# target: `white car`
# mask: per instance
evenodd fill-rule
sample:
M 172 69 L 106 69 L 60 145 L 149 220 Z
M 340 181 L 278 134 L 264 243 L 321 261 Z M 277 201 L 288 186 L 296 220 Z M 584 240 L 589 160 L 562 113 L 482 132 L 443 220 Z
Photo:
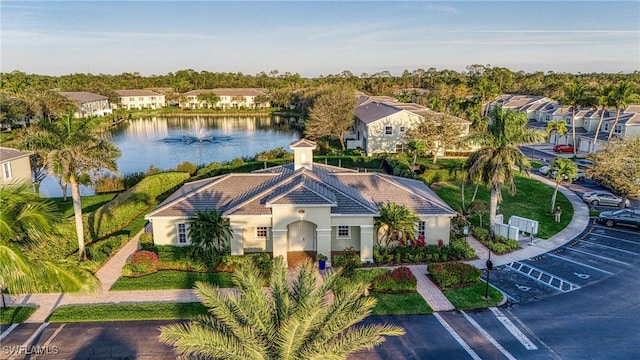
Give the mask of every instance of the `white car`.
M 583 170 L 578 169 L 577 173 L 577 177 L 573 180 L 576 181 L 584 181 L 587 177 Z M 549 178 L 554 179 L 555 177 L 556 171 L 552 171 L 554 172 L 549 172 L 548 175 Z M 568 176 L 564 176 L 564 180 L 568 180 Z
M 551 169 L 551 167 L 550 165 L 546 165 L 544 166 L 543 166 L 538 169 L 540 173 L 544 175 L 548 175 Z

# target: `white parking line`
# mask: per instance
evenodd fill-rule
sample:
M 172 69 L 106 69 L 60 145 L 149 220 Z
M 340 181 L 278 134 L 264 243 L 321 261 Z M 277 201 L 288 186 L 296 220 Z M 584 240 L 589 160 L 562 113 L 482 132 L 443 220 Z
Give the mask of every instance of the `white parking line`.
M 610 275 L 614 275 L 611 272 L 586 264 L 576 261 L 568 259 L 564 257 L 559 256 L 549 253 L 546 254 L 546 255 L 565 261 L 569 262 L 585 267 L 604 273 Z
M 582 242 L 583 242 L 597 246 L 621 252 L 626 253 L 633 255 L 640 255 L 640 253 L 633 252 L 631 251 L 625 250 L 610 246 L 604 245 L 589 241 L 583 240 L 579 240 Z
M 640 245 L 640 243 L 635 241 L 623 239 L 618 238 L 606 235 L 599 234 L 595 233 L 590 233 L 589 236 L 596 236 L 610 239 L 628 243 L 636 245 Z
M 490 307 L 489 309 L 495 316 L 497 320 L 501 322 L 510 333 L 528 350 L 537 350 L 538 348 L 535 344 L 514 325 L 499 309 L 494 307 Z
M 29 348 L 31 343 L 35 340 L 36 337 L 40 335 L 45 328 L 50 324 L 48 323 L 43 323 L 31 336 L 31 337 L 24 342 L 21 346 L 20 349 L 25 349 Z M 16 359 L 16 357 L 20 354 L 16 354 L 9 359 L 10 360 Z
M 596 228 L 603 229 L 608 229 L 606 230 L 621 232 L 630 234 L 634 235 L 638 235 L 638 232 L 631 231 L 629 230 L 625 230 L 618 228 L 612 228 L 599 225 L 595 225 Z
M 628 263 L 624 262 L 606 257 L 588 252 L 569 247 L 566 247 L 567 250 L 569 250 L 580 253 L 590 256 L 594 257 L 599 258 L 613 262 L 619 263 L 625 265 L 631 265 Z
M 12 325 L 8 327 L 5 331 L 0 334 L 0 341 L 2 340 L 12 332 L 19 324 L 12 324 Z
M 516 358 L 512 355 L 485 330 L 472 318 L 462 310 L 460 311 L 468 322 L 475 328 L 492 344 L 509 360 L 516 360 Z
M 461 346 L 474 360 L 482 360 L 481 358 L 455 331 L 437 312 L 432 313 L 440 323 Z

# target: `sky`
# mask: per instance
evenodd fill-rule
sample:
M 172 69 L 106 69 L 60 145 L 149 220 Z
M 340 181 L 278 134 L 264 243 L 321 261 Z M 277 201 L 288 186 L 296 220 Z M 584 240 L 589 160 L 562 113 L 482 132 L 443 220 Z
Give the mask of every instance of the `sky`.
M 272 71 L 297 73 L 304 77 L 337 74 L 347 70 L 358 76 L 386 71 L 398 76 L 405 70 L 428 69 L 464 71 L 466 66 L 476 64 L 505 67 L 515 71 L 627 73 L 640 70 L 640 1 L 410 1 L 406 2 L 388 1 L 226 1 L 12 1 L 0 0 L 0 72 L 22 71 L 27 73 L 56 76 L 75 73 L 114 74 L 138 72 L 144 76 L 161 75 L 186 69 L 199 71 L 243 73 L 249 75 Z

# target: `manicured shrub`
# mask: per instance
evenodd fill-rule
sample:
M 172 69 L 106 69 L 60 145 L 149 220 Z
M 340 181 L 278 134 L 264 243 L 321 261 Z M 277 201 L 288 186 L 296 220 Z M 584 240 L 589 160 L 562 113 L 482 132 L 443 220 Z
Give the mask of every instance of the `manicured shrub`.
M 459 262 L 450 262 L 446 263 L 428 264 L 428 273 L 439 286 L 443 288 L 452 287 L 464 284 L 473 283 L 479 281 L 481 273 L 479 269 L 467 264 Z
M 124 177 L 115 175 L 102 175 L 97 177 L 94 181 L 94 189 L 98 194 L 103 193 L 117 192 L 125 190 Z
M 395 269 L 389 273 L 385 273 L 377 276 L 373 281 L 372 286 L 372 290 L 378 292 L 397 293 L 408 292 L 412 292 L 416 290 L 417 280 L 411 270 L 407 267 L 402 266 Z
M 226 272 L 233 272 L 243 264 L 248 261 L 252 261 L 267 280 L 270 276 L 273 262 L 270 256 L 265 253 L 257 253 L 255 254 L 248 254 L 240 256 L 238 255 L 229 255 L 223 256 L 216 268 L 217 271 Z
M 472 231 L 475 238 L 481 241 L 484 241 L 488 239 L 489 237 L 489 230 L 484 228 L 478 227 L 473 227 Z
M 344 252 L 333 257 L 332 266 L 336 267 L 340 267 L 343 269 L 343 273 L 348 276 L 351 275 L 356 268 L 362 267 L 362 262 L 360 256 L 351 248 L 346 248 Z
M 184 172 L 188 173 L 192 176 L 196 174 L 197 169 L 197 165 L 187 161 L 184 161 L 176 166 L 176 171 L 180 172 Z

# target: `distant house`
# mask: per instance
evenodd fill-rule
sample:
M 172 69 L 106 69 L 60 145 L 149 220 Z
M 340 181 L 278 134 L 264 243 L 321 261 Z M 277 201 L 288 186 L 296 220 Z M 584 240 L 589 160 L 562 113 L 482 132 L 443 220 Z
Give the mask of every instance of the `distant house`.
M 364 261 L 373 261 L 373 249 L 377 237 L 374 227 L 374 217 L 379 216 L 378 207 L 388 202 L 403 204 L 417 214 L 420 220 L 417 225 L 417 233 L 424 236 L 428 244 L 449 243 L 450 221 L 456 213 L 421 181 L 375 173 L 362 173 L 352 170 L 312 162 L 315 143 L 302 138 L 289 146 L 294 152 L 294 163 L 247 173 L 231 173 L 185 184 L 145 217 L 152 225 L 154 244 L 182 246 L 189 245 L 188 219 L 198 211 L 218 209 L 228 219 L 233 230 L 233 238 L 230 243 L 231 255 L 240 255 L 252 252 L 266 252 L 275 257 L 280 255 L 291 264 L 300 253 L 313 258 L 318 252 L 326 255 L 342 251 L 347 247 L 353 247 Z
M 89 116 L 102 116 L 113 113 L 108 100 L 106 96 L 95 94 L 88 92 L 80 91 L 82 92 L 60 92 L 61 95 L 73 101 L 78 105 L 74 116 L 78 118 Z
M 352 132 L 347 138 L 347 148 L 351 149 L 360 148 L 369 156 L 378 153 L 392 153 L 403 152 L 407 141 L 406 132 L 417 125 L 424 117 L 442 114 L 433 111 L 426 107 L 415 103 L 402 103 L 391 97 L 383 96 L 368 96 L 360 94 L 356 97 L 355 119 Z M 456 119 L 464 124 L 465 129 L 460 136 L 468 134 L 470 122 L 456 117 Z
M 25 182 L 30 184 L 32 180 L 30 157 L 31 153 L 11 148 L 4 147 L 0 147 L 0 169 L 2 172 L 2 184 L 13 182 Z
M 120 105 L 112 104 L 115 108 L 121 107 L 120 108 L 131 110 L 132 109 L 159 109 L 165 106 L 165 96 L 166 95 L 147 90 L 116 90 L 115 92 L 119 95 Z
M 565 121 L 568 131 L 565 135 L 559 136 L 554 130 L 547 141 L 552 144 L 573 144 L 572 133 L 572 117 L 575 122 L 577 148 L 579 152 L 589 153 L 597 149 L 593 145 L 596 131 L 602 116 L 602 123 L 598 137 L 598 143 L 606 142 L 616 117 L 615 109 L 605 109 L 603 115 L 603 110 L 589 107 L 579 108 L 572 115 L 573 109 L 569 106 L 564 106 L 556 100 L 540 96 L 509 94 L 503 94 L 487 104 L 490 111 L 499 106 L 503 108 L 525 113 L 529 120 L 528 127 L 546 131 L 547 125 L 550 121 Z M 620 137 L 640 135 L 640 105 L 630 105 L 620 113 L 619 119 L 613 132 L 613 136 Z
M 210 108 L 230 109 L 235 108 L 258 109 L 271 107 L 267 95 L 267 89 L 255 88 L 219 88 L 215 89 L 204 89 L 194 90 L 181 94 L 180 107 L 193 109 Z M 218 97 L 218 101 L 214 105 L 209 101 L 205 100 L 206 94 L 214 94 Z

